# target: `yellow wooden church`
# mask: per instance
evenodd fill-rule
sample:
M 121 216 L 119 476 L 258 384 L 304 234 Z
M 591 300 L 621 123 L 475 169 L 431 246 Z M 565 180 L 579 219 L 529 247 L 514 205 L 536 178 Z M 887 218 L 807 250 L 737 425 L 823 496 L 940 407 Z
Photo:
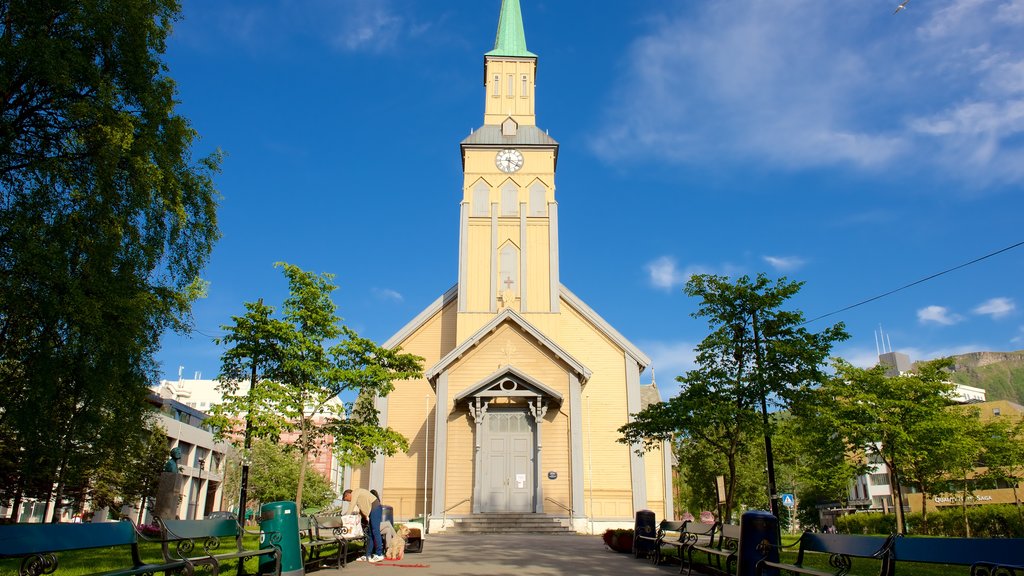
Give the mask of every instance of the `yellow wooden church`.
M 618 441 L 618 428 L 643 407 L 660 399 L 655 384 L 641 385 L 641 375 L 651 360 L 560 282 L 558 207 L 555 178 L 560 145 L 536 124 L 535 87 L 537 56 L 527 50 L 519 0 L 503 0 L 494 49 L 484 55 L 484 123 L 460 144 L 464 176 L 459 218 L 458 282 L 384 344 L 426 358 L 423 380 L 400 382 L 388 397 L 377 400 L 382 422 L 409 438 L 409 452 L 378 460 L 347 475 L 347 486 L 379 489 L 384 503 L 393 506 L 397 521 L 426 515 L 431 532 L 442 531 L 474 517 L 530 514 L 551 517 L 577 532 L 593 532 L 630 523 L 636 510 L 651 509 L 661 518 L 673 518 L 670 452 L 664 448 L 641 455 Z

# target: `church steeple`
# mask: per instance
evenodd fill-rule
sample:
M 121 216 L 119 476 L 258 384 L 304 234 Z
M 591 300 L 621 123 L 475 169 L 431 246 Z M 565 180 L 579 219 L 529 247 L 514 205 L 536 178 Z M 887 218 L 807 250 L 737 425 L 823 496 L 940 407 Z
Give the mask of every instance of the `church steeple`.
M 464 177 L 460 222 L 460 239 L 457 334 L 460 340 L 472 334 L 503 309 L 513 310 L 532 321 L 545 321 L 560 308 L 557 209 L 554 183 L 559 144 L 537 126 L 534 109 L 537 56 L 527 50 L 519 0 L 503 0 L 494 49 L 485 53 L 485 91 L 484 124 L 461 142 Z
M 503 0 L 493 49 L 485 54 L 485 73 L 484 82 L 487 92 L 484 124 L 493 126 L 505 124 L 510 117 L 516 126 L 536 125 L 534 108 L 535 100 L 534 95 L 537 61 L 537 55 L 527 50 L 520 0 Z
M 525 32 L 522 20 L 522 15 L 519 0 L 503 0 L 494 49 L 485 55 L 489 56 L 536 57 L 536 55 L 528 51 L 526 45 Z

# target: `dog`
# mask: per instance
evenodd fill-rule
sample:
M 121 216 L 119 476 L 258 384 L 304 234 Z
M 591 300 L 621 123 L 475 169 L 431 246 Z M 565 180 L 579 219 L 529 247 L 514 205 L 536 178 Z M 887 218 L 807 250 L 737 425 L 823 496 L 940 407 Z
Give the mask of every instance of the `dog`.
M 399 525 L 391 530 L 392 536 L 386 539 L 387 545 L 385 558 L 391 560 L 401 560 L 404 556 L 406 543 L 409 533 L 409 529 L 403 525 Z

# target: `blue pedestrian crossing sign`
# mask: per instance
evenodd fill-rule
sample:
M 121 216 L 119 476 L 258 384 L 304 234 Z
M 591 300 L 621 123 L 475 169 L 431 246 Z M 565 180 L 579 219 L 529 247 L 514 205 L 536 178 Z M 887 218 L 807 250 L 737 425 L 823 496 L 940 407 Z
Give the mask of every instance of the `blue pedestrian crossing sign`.
M 795 503 L 795 499 L 793 494 L 789 493 L 784 493 L 786 494 L 781 494 L 781 502 L 783 506 L 788 507 L 793 507 Z

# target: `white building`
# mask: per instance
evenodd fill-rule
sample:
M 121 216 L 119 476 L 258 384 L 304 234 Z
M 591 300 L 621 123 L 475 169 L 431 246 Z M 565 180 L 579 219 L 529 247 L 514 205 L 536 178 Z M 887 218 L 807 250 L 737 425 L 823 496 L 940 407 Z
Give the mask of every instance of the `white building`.
M 182 379 L 177 380 L 162 380 L 155 392 L 162 398 L 172 400 L 192 409 L 205 412 L 223 401 L 223 396 L 218 389 L 219 380 L 191 379 Z M 333 490 L 340 495 L 344 485 L 344 468 L 333 453 L 332 446 L 328 445 L 310 462 L 315 470 L 328 479 Z M 236 394 L 243 395 L 248 392 L 251 384 L 247 381 L 239 382 Z M 328 408 L 337 409 L 342 403 L 340 399 L 334 398 L 328 404 Z M 288 443 L 294 439 L 286 434 L 281 440 Z M 307 415 L 312 411 L 307 410 Z
M 224 510 L 233 504 L 231 494 L 226 501 L 223 486 L 226 458 L 234 450 L 229 443 L 214 441 L 212 431 L 204 425 L 206 414 L 172 399 L 152 395 L 149 401 L 159 409 L 156 415 L 157 422 L 166 432 L 168 439 L 168 452 L 175 447 L 179 448 L 182 455 L 178 465 L 183 483 L 182 497 L 177 510 L 177 517 L 181 519 L 203 519 L 211 512 Z M 131 510 L 121 511 L 132 518 L 138 518 L 138 505 Z M 150 512 L 146 509 L 141 522 L 147 524 L 153 521 Z

